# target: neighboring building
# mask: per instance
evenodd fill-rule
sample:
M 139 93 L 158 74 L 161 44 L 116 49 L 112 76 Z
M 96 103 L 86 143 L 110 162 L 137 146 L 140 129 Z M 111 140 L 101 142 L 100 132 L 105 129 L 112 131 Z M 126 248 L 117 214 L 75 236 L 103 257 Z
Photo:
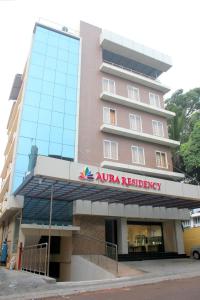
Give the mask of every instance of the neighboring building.
M 191 211 L 191 214 L 190 219 L 183 221 L 182 223 L 184 231 L 183 238 L 184 236 L 184 241 L 185 251 L 187 255 L 191 255 L 191 249 L 197 246 L 200 247 L 200 210 L 199 208 Z
M 175 113 L 165 110 L 163 96 L 169 89 L 156 79 L 171 67 L 171 61 L 169 57 L 125 38 L 85 23 L 80 22 L 80 34 L 73 34 L 65 28 L 57 29 L 40 24 L 35 25 L 30 53 L 23 75 L 16 77 L 11 94 L 13 105 L 7 125 L 8 141 L 5 151 L 5 163 L 1 174 L 2 184 L 0 195 L 1 210 L 0 219 L 2 240 L 7 237 L 9 246 L 9 256 L 16 254 L 20 243 L 24 246 L 41 243 L 48 240 L 50 199 L 53 203 L 51 228 L 52 242 L 55 256 L 51 256 L 51 264 L 57 271 L 56 277 L 62 280 L 76 279 L 75 268 L 77 262 L 75 254 L 87 254 L 89 250 L 96 255 L 104 254 L 105 247 L 102 246 L 105 241 L 117 244 L 120 259 L 132 259 L 135 255 L 152 256 L 156 254 L 185 254 L 181 222 L 190 218 L 189 209 L 200 206 L 199 187 L 182 183 L 184 175 L 173 171 L 171 150 L 180 144 L 168 138 L 167 119 L 174 117 Z M 100 245 L 93 246 L 98 239 Z

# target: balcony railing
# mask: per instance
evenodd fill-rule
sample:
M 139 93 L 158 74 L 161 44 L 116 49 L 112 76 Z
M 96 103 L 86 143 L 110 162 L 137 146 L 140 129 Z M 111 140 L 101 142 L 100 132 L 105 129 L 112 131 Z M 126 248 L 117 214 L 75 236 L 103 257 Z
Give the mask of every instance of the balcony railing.
M 176 141 L 166 138 L 149 134 L 132 130 L 133 129 L 128 129 L 126 128 L 108 124 L 103 124 L 100 128 L 101 131 L 106 133 L 110 133 L 116 135 L 133 139 L 140 140 L 143 142 L 148 142 L 166 146 L 169 147 L 175 148 L 180 145 L 180 142 Z
M 169 91 L 170 89 L 161 83 L 159 81 L 147 76 L 143 74 L 141 74 L 132 70 L 127 70 L 126 68 L 122 68 L 120 65 L 116 65 L 108 63 L 103 61 L 103 62 L 100 67 L 100 71 L 119 77 L 123 78 L 130 81 L 149 87 L 155 90 L 162 91 L 160 92 L 165 93 Z
M 100 96 L 100 99 L 106 101 L 107 101 L 118 104 L 128 107 L 137 109 L 138 110 L 150 113 L 156 115 L 162 116 L 168 118 L 174 117 L 175 115 L 175 113 L 164 109 L 163 108 L 159 108 L 143 102 L 132 99 L 116 94 L 110 93 L 106 91 L 103 91 Z

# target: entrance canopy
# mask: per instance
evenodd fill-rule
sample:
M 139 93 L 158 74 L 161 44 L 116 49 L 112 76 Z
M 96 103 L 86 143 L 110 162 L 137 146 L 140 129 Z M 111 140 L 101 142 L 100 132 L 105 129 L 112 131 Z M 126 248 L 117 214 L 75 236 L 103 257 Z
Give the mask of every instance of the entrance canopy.
M 53 185 L 53 198 L 59 200 L 75 201 L 80 199 L 83 200 L 112 202 L 120 202 L 124 204 L 134 204 L 142 206 L 167 207 L 186 208 L 191 209 L 200 207 L 200 187 L 187 184 L 171 181 L 128 173 L 99 168 L 95 167 L 48 157 L 38 156 L 36 166 L 33 172 L 27 175 L 22 183 L 17 189 L 14 194 L 28 197 L 37 198 L 50 199 L 52 187 Z

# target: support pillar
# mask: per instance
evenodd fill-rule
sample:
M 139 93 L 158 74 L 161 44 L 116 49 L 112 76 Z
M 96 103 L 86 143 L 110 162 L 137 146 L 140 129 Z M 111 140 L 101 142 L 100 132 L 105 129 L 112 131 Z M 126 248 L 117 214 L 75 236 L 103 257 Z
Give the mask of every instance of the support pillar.
M 127 219 L 125 218 L 122 218 L 118 219 L 117 223 L 118 241 L 118 253 L 121 254 L 128 254 L 128 234 Z
M 175 221 L 175 232 L 176 236 L 177 250 L 178 254 L 185 254 L 184 244 L 183 239 L 183 232 L 182 228 L 181 221 Z

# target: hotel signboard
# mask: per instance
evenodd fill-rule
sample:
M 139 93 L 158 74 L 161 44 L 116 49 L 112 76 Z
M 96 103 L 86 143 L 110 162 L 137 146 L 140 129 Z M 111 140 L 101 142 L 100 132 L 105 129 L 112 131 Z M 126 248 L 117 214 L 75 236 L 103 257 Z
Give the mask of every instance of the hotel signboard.
M 81 172 L 80 173 L 79 179 L 83 180 L 92 181 L 99 181 L 102 183 L 110 183 L 118 185 L 120 185 L 128 187 L 135 187 L 150 190 L 155 190 L 160 191 L 161 187 L 161 183 L 153 180 L 137 179 L 133 177 L 120 176 L 112 174 L 111 172 L 107 173 L 96 172 L 95 176 L 88 167 L 85 167 L 83 171 Z

